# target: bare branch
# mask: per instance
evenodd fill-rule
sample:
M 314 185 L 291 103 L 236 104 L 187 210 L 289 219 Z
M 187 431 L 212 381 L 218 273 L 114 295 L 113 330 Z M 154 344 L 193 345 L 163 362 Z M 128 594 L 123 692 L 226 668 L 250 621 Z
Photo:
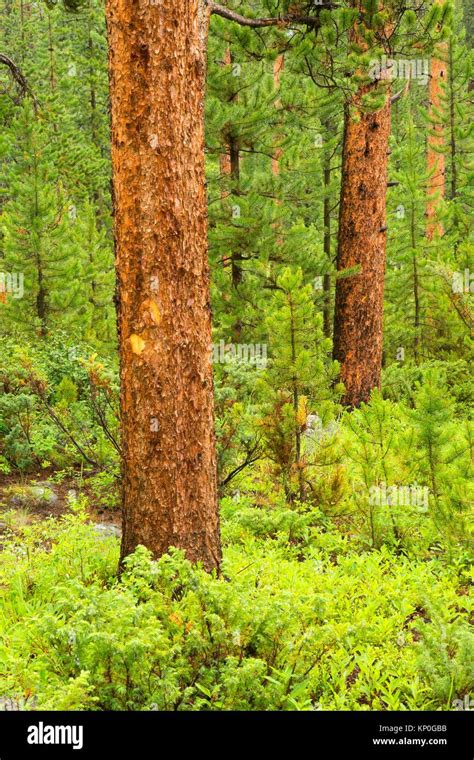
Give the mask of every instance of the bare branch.
M 222 489 L 242 471 L 249 466 L 261 459 L 260 441 L 257 441 L 246 453 L 245 460 L 228 474 L 226 477 L 219 481 L 219 488 Z
M 259 18 L 251 18 L 243 16 L 229 9 L 224 6 L 213 2 L 209 0 L 208 5 L 211 15 L 217 15 L 241 25 L 253 28 L 257 28 L 277 26 L 285 27 L 294 24 L 301 24 L 314 27 L 319 28 L 320 24 L 319 16 L 303 16 L 292 14 L 281 15 L 277 17 Z M 322 4 L 319 4 L 315 10 L 330 9 L 337 7 L 335 3 L 330 2 Z
M 446 292 L 457 314 L 467 328 L 470 332 L 471 336 L 474 336 L 474 314 L 463 293 L 454 292 L 453 287 L 453 273 L 447 267 L 440 263 L 431 264 L 431 269 L 442 279 L 447 287 Z
M 4 64 L 8 67 L 13 78 L 19 90 L 21 100 L 27 95 L 31 97 L 36 111 L 38 104 L 36 98 L 31 90 L 27 81 L 21 70 L 14 62 L 14 61 L 4 54 L 0 54 L 0 64 Z
M 398 92 L 391 96 L 391 104 L 392 104 L 398 101 L 402 96 L 406 96 L 410 88 L 411 79 L 409 77 L 406 84 L 399 92 Z

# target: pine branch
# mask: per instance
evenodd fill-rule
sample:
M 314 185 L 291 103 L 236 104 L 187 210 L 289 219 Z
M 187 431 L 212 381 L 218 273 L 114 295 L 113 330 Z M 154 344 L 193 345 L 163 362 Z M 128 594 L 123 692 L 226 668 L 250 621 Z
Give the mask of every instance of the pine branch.
M 461 293 L 454 293 L 452 286 L 452 280 L 453 274 L 445 265 L 438 263 L 431 266 L 434 272 L 439 275 L 448 287 L 447 294 L 455 310 L 459 317 L 470 332 L 472 337 L 474 334 L 474 314 L 466 300 Z
M 19 90 L 21 100 L 27 95 L 31 97 L 36 111 L 39 103 L 30 88 L 26 78 L 19 67 L 15 64 L 13 60 L 4 54 L 0 54 L 0 64 L 6 65 L 9 69 L 12 76 Z
M 314 27 L 319 28 L 320 24 L 319 15 L 313 16 L 302 16 L 294 14 L 287 14 L 276 17 L 260 18 L 251 18 L 243 16 L 231 10 L 224 6 L 208 0 L 208 7 L 211 15 L 217 15 L 243 26 L 254 28 L 259 28 L 276 26 L 280 26 L 284 27 L 293 24 L 302 24 Z M 319 4 L 315 10 L 336 8 L 338 6 L 331 2 Z

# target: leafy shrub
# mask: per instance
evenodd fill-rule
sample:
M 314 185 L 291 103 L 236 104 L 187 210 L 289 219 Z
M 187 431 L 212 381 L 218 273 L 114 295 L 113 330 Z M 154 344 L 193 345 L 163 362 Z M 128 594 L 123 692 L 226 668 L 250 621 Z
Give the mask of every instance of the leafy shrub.
M 17 345 L 11 340 L 0 338 L 0 437 L 0 457 L 9 470 L 27 471 L 40 467 L 52 465 L 59 469 L 79 465 L 98 469 L 113 466 L 119 452 L 117 406 L 117 379 L 114 370 L 100 362 L 87 346 L 72 345 L 63 334 L 59 334 L 38 345 Z
M 457 572 L 437 560 L 421 562 L 392 554 L 385 546 L 380 552 L 359 552 L 336 531 L 313 530 L 311 545 L 302 549 L 264 536 L 242 523 L 243 541 L 227 545 L 222 578 L 213 577 L 190 565 L 181 552 L 173 551 L 156 562 L 141 546 L 128 559 L 121 579 L 116 578 L 118 547 L 115 538 L 99 536 L 80 513 L 26 527 L 19 534 L 4 538 L 4 549 L 0 557 L 0 586 L 2 590 L 0 693 L 11 700 L 23 700 L 27 709 L 241 710 L 344 709 L 446 709 L 448 684 L 450 700 L 461 696 L 473 686 L 467 671 L 460 677 L 470 639 L 467 624 L 467 597 L 459 597 Z M 427 609 L 444 607 L 444 619 L 456 619 L 455 648 L 448 643 L 433 660 L 437 635 Z M 432 638 L 418 633 L 421 614 Z

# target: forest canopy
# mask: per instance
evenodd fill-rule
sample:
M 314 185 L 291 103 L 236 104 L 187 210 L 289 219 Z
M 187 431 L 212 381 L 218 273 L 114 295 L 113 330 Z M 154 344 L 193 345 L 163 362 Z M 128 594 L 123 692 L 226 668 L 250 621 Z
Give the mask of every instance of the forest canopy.
M 474 692 L 471 627 L 473 467 L 474 444 L 472 367 L 474 312 L 474 7 L 471 0 L 346 0 L 339 2 L 248 0 L 171 2 L 101 0 L 0 0 L 0 594 L 0 709 L 121 710 L 459 710 Z

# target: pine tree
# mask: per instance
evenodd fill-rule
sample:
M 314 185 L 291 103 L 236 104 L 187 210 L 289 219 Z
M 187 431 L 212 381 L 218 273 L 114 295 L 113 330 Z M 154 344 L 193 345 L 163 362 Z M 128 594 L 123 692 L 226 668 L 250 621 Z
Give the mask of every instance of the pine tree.
M 428 340 L 427 310 L 428 306 L 427 292 L 428 284 L 427 279 L 433 275 L 427 270 L 425 234 L 425 212 L 429 174 L 425 165 L 425 146 L 420 137 L 423 122 L 418 113 L 417 103 L 418 95 L 416 82 L 405 97 L 396 104 L 397 122 L 393 136 L 391 160 L 391 181 L 394 186 L 390 194 L 388 222 L 388 241 L 389 257 L 387 276 L 385 363 L 414 361 L 418 365 L 429 349 L 425 345 Z
M 4 205 L 1 220 L 3 243 L 3 264 L 8 274 L 20 278 L 23 284 L 21 293 L 7 293 L 7 301 L 3 308 L 2 321 L 7 329 L 24 330 L 45 337 L 53 327 L 58 326 L 77 305 L 81 297 L 77 278 L 79 263 L 74 257 L 68 242 L 70 221 L 67 212 L 67 203 L 60 188 L 55 185 L 56 177 L 52 168 L 46 134 L 39 120 L 35 117 L 31 103 L 25 100 L 15 123 L 17 161 L 9 167 L 8 185 L 9 201 Z
M 454 536 L 459 540 L 469 540 L 468 529 L 464 515 L 472 505 L 474 495 L 472 487 L 472 448 L 470 444 L 471 432 L 466 427 L 466 439 L 461 443 L 454 437 L 454 428 L 458 423 L 452 421 L 455 417 L 453 402 L 447 391 L 445 383 L 436 372 L 432 371 L 426 375 L 424 384 L 420 385 L 416 397 L 416 406 L 413 416 L 416 433 L 416 449 L 420 472 L 430 489 L 431 513 L 436 526 L 442 537 L 450 544 Z
M 426 18 L 406 9 L 404 5 L 396 5 L 388 11 L 368 2 L 363 20 L 358 22 L 358 9 L 354 8 L 350 37 L 352 56 L 348 59 L 354 67 L 355 91 L 347 102 L 344 138 L 340 217 L 337 266 L 341 275 L 346 269 L 348 276 L 341 276 L 337 279 L 334 339 L 334 357 L 341 363 L 341 378 L 346 387 L 345 405 L 353 407 L 368 399 L 372 390 L 380 386 L 383 348 L 383 312 L 386 245 L 386 198 L 391 109 L 390 71 L 381 56 L 390 52 L 395 41 L 389 31 L 396 28 L 401 49 L 409 53 L 420 48 L 428 31 L 436 39 L 447 15 L 446 9 L 438 5 L 432 7 Z
M 304 448 L 304 434 L 310 424 L 310 417 L 316 415 L 326 424 L 336 411 L 335 402 L 339 387 L 333 392 L 329 389 L 338 372 L 337 364 L 327 360 L 331 340 L 324 337 L 322 313 L 316 313 L 311 284 L 304 285 L 302 270 L 286 268 L 277 279 L 276 289 L 267 323 L 270 359 L 269 366 L 262 381 L 269 399 L 269 411 L 264 422 L 264 427 L 268 450 L 282 477 L 287 498 L 290 502 L 296 497 L 302 502 L 306 497 L 306 470 L 308 463 Z

